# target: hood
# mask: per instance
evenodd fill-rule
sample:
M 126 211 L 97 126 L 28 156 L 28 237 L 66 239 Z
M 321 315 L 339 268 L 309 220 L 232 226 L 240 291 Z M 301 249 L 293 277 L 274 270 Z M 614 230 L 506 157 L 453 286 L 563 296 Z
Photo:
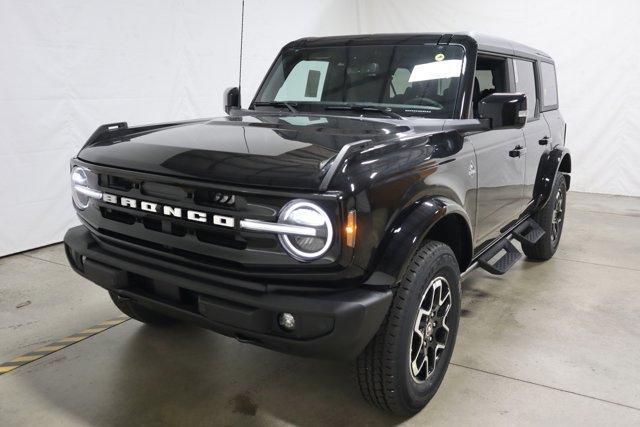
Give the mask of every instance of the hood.
M 307 190 L 317 190 L 331 160 L 345 144 L 365 140 L 392 140 L 412 130 L 410 126 L 398 125 L 399 121 L 365 120 L 358 117 L 315 116 L 297 115 L 287 116 L 270 114 L 234 116 L 203 121 L 175 123 L 127 129 L 91 139 L 78 155 L 80 159 L 91 163 L 126 169 L 228 184 Z M 442 126 L 441 122 L 433 126 Z

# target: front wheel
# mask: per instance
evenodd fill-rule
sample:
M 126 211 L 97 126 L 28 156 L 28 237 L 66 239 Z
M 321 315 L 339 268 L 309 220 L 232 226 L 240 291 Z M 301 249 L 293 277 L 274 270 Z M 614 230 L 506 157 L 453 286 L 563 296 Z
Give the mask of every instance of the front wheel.
M 450 361 L 455 343 L 460 314 L 460 276 L 458 264 L 452 250 L 441 242 L 427 241 L 414 256 L 405 275 L 395 294 L 389 313 L 376 335 L 358 358 L 356 364 L 357 381 L 364 398 L 369 402 L 385 410 L 406 416 L 415 414 L 423 408 L 435 394 L 443 379 Z

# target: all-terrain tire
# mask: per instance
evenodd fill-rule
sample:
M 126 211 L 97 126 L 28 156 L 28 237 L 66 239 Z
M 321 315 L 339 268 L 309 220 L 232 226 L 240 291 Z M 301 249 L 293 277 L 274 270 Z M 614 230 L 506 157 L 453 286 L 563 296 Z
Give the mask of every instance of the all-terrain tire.
M 147 324 L 158 326 L 167 326 L 176 323 L 178 320 L 149 309 L 138 304 L 130 300 L 120 298 L 115 292 L 109 292 L 111 298 L 115 305 L 126 315 L 134 319 Z
M 390 309 L 383 323 L 372 340 L 358 357 L 356 363 L 356 379 L 363 397 L 370 403 L 384 410 L 405 416 L 413 415 L 422 409 L 435 394 L 443 379 L 450 361 L 456 338 L 460 313 L 460 272 L 455 256 L 449 246 L 437 241 L 427 241 L 416 253 L 412 259 L 406 273 L 396 291 Z M 414 329 L 423 315 L 418 313 L 435 281 L 445 279 L 450 292 L 451 300 L 445 320 L 449 329 L 445 339 L 446 345 L 439 358 L 435 358 L 433 372 L 420 382 L 412 372 L 412 355 L 414 351 L 415 335 Z
M 563 173 L 557 173 L 555 177 L 550 197 L 546 205 L 532 216 L 533 218 L 546 233 L 533 245 L 525 243 L 522 244 L 522 249 L 525 255 L 530 259 L 543 261 L 551 258 L 556 251 L 561 237 L 566 207 L 567 191 L 565 179 Z

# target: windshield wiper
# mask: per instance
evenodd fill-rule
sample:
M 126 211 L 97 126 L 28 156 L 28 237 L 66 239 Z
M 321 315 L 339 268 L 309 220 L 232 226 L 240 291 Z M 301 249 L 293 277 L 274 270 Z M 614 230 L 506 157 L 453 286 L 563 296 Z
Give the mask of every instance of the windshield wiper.
M 324 110 L 347 110 L 359 112 L 376 112 L 384 114 L 388 116 L 396 119 L 405 120 L 405 117 L 392 111 L 391 108 L 384 108 L 372 106 L 359 105 L 355 105 L 336 105 L 324 106 Z
M 294 113 L 298 113 L 297 109 L 290 103 L 289 102 L 277 101 L 259 101 L 254 103 L 254 106 L 269 106 L 279 108 L 286 107 L 290 112 Z

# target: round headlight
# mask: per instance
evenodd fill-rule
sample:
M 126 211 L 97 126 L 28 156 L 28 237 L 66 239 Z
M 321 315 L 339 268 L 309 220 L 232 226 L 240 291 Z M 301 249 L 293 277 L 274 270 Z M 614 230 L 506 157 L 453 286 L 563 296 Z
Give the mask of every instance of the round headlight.
M 102 199 L 102 192 L 96 190 L 98 182 L 98 176 L 88 169 L 80 166 L 75 166 L 72 170 L 71 174 L 72 196 L 73 201 L 76 207 L 81 210 L 86 209 L 89 205 L 91 199 Z
M 296 225 L 314 228 L 317 231 L 315 236 L 296 235 L 280 234 L 279 239 L 286 251 L 294 258 L 301 261 L 309 261 L 320 257 L 325 254 L 331 245 L 333 236 L 333 230 L 331 222 L 328 216 L 324 210 L 314 203 L 306 200 L 293 200 L 285 205 L 280 214 L 278 222 L 282 224 Z

